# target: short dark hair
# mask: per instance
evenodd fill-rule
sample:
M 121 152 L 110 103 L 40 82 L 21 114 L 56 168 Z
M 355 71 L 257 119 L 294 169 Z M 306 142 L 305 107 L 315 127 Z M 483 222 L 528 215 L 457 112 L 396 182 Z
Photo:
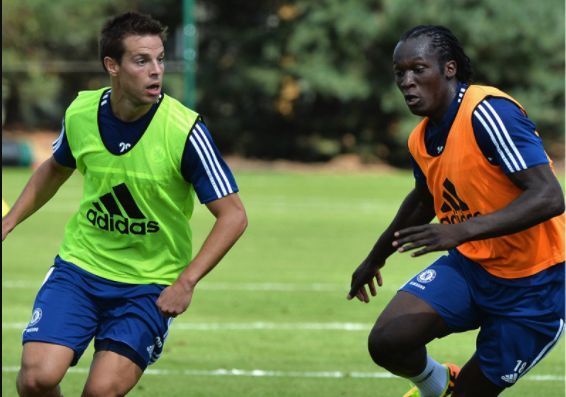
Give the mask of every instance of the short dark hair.
M 440 67 L 443 67 L 445 62 L 452 60 L 456 61 L 457 65 L 457 72 L 456 76 L 459 81 L 470 83 L 473 76 L 473 71 L 471 61 L 464 51 L 455 35 L 446 27 L 438 25 L 419 25 L 409 30 L 401 36 L 400 41 L 404 41 L 410 38 L 416 38 L 422 36 L 426 36 L 430 38 L 432 47 L 438 50 L 439 56 Z
M 158 35 L 165 44 L 167 33 L 167 27 L 163 26 L 160 22 L 154 19 L 149 15 L 132 12 L 127 12 L 113 17 L 106 22 L 102 29 L 99 42 L 99 56 L 105 71 L 104 58 L 108 56 L 114 59 L 120 63 L 125 51 L 123 41 L 127 36 L 134 35 Z

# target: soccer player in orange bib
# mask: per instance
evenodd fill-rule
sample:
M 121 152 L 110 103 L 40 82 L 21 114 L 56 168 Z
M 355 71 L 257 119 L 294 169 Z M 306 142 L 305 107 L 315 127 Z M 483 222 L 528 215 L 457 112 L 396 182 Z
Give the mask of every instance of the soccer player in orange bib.
M 564 200 L 562 191 L 536 128 L 519 102 L 496 88 L 471 84 L 471 62 L 450 30 L 441 26 L 417 26 L 402 36 L 393 53 L 393 68 L 396 82 L 411 112 L 423 118 L 410 135 L 408 144 L 415 175 L 415 187 L 406 197 L 388 228 L 383 232 L 366 258 L 353 273 L 349 297 L 369 303 L 369 294 L 376 296 L 376 283 L 382 285 L 380 269 L 393 252 L 412 252 L 413 257 L 437 251 L 449 251 L 403 285 L 378 318 L 369 336 L 369 352 L 376 364 L 399 376 L 409 379 L 415 386 L 406 393 L 405 397 L 495 396 L 514 384 L 541 360 L 557 342 L 564 328 Z M 441 364 L 427 354 L 426 344 L 436 338 L 479 328 L 476 351 L 462 369 L 451 363 Z M 438 223 L 430 223 L 436 215 Z

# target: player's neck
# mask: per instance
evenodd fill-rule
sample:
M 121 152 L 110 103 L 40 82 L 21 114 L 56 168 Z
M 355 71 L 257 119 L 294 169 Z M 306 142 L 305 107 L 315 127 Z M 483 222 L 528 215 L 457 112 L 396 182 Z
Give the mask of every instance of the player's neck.
M 136 120 L 140 118 L 148 112 L 151 108 L 153 104 L 134 104 L 131 99 L 118 90 L 115 90 L 113 87 L 110 97 L 110 101 L 112 112 L 114 116 L 123 121 L 127 122 L 131 122 Z
M 440 125 L 442 121 L 450 106 L 456 97 L 457 91 L 457 83 L 452 83 L 447 86 L 446 92 L 439 108 L 434 114 L 429 115 L 430 122 L 434 125 Z

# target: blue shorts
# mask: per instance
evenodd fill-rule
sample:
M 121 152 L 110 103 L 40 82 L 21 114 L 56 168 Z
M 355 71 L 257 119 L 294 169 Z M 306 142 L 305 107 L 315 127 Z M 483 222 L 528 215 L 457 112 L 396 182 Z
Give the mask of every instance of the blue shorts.
M 491 275 L 478 264 L 468 259 L 455 250 L 451 250 L 448 255 L 443 256 L 426 269 L 410 280 L 399 290 L 408 292 L 429 303 L 443 319 L 452 332 L 460 332 L 480 328 L 476 345 L 476 354 L 482 371 L 489 380 L 500 387 L 509 387 L 542 359 L 557 342 L 564 328 L 565 308 L 565 282 L 564 263 L 556 265 L 532 276 L 515 279 L 503 279 Z
M 23 332 L 23 343 L 32 341 L 51 343 L 66 346 L 74 350 L 75 356 L 72 365 L 76 364 L 92 339 L 95 338 L 94 350 L 110 350 L 129 358 L 143 370 L 158 359 L 161 354 L 168 331 L 171 319 L 162 315 L 156 305 L 156 301 L 165 286 L 153 284 L 141 285 L 115 282 L 94 275 L 76 266 L 57 257 L 36 297 L 31 321 Z

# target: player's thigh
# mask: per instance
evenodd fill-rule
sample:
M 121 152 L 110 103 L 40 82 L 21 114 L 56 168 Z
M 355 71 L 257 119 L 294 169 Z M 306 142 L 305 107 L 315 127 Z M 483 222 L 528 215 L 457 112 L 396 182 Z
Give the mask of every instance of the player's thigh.
M 104 310 L 104 319 L 99 323 L 95 338 L 95 351 L 112 351 L 128 358 L 139 365 L 143 370 L 149 365 L 155 362 L 161 355 L 172 319 L 163 315 L 157 307 L 156 302 L 164 286 L 152 285 L 139 285 L 121 286 L 116 293 L 116 300 L 121 304 L 114 304 L 111 300 Z
M 408 349 L 419 347 L 436 338 L 444 336 L 452 332 L 457 332 L 477 328 L 478 324 L 478 318 L 468 286 L 468 282 L 465 275 L 462 271 L 459 259 L 456 255 L 450 254 L 440 258 L 427 268 L 411 279 L 403 286 L 378 318 L 372 332 L 372 336 L 381 336 L 381 338 L 393 339 Z
M 64 346 L 50 343 L 36 342 L 29 342 L 23 345 L 22 357 L 19 378 L 19 382 L 23 384 L 41 385 L 47 387 L 52 387 L 58 384 L 62 379 L 74 359 L 75 353 L 71 348 Z
M 28 343 L 37 342 L 59 346 L 66 346 L 74 351 L 74 357 L 71 365 L 75 365 L 93 337 L 97 328 L 98 316 L 96 304 L 87 290 L 82 276 L 72 268 L 55 265 L 49 272 L 35 299 L 32 316 L 22 335 L 22 340 L 25 347 Z
M 439 257 L 435 262 L 408 281 L 400 290 L 415 296 L 429 305 L 433 312 L 437 313 L 444 321 L 448 332 L 461 332 L 478 328 L 480 318 L 470 287 L 470 281 L 465 268 L 467 264 L 462 261 L 462 256 L 452 249 L 449 254 Z M 417 305 L 413 311 L 424 311 L 429 314 L 424 305 Z M 411 310 L 410 305 L 406 310 Z M 414 301 L 409 304 L 416 304 Z
M 433 308 L 426 302 L 420 298 L 403 291 L 399 291 L 389 303 L 379 317 L 376 322 L 370 334 L 370 344 L 373 343 L 382 345 L 398 346 L 410 350 L 424 345 L 434 338 L 447 333 L 447 329 L 443 320 Z
M 112 351 L 103 350 L 95 353 L 91 366 L 88 378 L 83 391 L 83 397 L 96 397 L 100 396 L 109 397 L 126 395 L 137 383 L 143 373 L 142 369 L 130 359 L 122 355 Z

